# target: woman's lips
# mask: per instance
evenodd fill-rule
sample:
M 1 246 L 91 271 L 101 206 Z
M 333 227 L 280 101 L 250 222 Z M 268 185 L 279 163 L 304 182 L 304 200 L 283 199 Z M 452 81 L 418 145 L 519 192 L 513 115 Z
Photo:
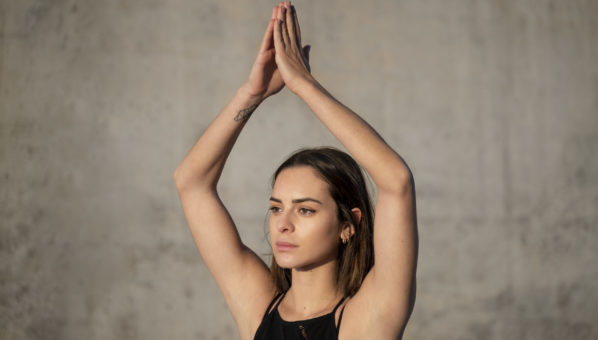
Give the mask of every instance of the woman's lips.
M 282 242 L 278 241 L 280 242 L 276 242 L 276 246 L 277 250 L 282 251 L 288 251 L 292 250 L 297 247 L 297 245 L 290 243 L 286 242 Z

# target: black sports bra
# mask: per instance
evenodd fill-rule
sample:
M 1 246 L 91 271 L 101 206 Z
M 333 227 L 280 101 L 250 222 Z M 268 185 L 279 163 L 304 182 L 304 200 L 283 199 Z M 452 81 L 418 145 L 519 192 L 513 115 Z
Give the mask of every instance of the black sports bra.
M 344 310 L 344 305 L 341 310 L 337 324 L 334 323 L 335 315 L 336 311 L 346 298 L 342 298 L 334 308 L 332 312 L 325 315 L 310 319 L 290 322 L 282 319 L 278 312 L 278 307 L 287 292 L 277 295 L 271 302 L 266 311 L 261 323 L 256 332 L 253 340 L 337 340 L 340 324 Z M 271 308 L 277 300 L 274 310 Z M 282 298 L 278 298 L 282 295 Z

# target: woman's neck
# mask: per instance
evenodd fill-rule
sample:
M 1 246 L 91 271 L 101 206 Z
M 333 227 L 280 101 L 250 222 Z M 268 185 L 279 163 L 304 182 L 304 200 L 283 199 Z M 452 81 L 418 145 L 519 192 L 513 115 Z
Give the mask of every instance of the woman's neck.
M 335 260 L 323 264 L 316 267 L 303 270 L 295 269 L 292 270 L 292 284 L 285 297 L 284 308 L 290 316 L 304 319 L 318 316 L 329 312 L 342 296 L 342 294 L 337 285 L 337 261 Z

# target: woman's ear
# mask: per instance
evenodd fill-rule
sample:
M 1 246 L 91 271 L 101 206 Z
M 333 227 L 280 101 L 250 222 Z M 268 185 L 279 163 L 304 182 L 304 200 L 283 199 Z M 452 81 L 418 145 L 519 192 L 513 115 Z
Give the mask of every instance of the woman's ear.
M 343 227 L 341 233 L 341 239 L 345 240 L 349 240 L 355 233 L 355 228 L 353 223 L 347 222 L 343 225 Z M 353 215 L 353 221 L 357 224 L 359 224 L 361 220 L 362 214 L 360 209 L 358 208 L 353 208 L 351 211 Z
M 349 243 L 355 232 L 355 230 L 353 224 L 351 224 L 347 222 L 348 223 L 345 223 L 342 230 L 340 234 L 340 238 L 343 244 L 344 243 Z
M 358 208 L 353 208 L 351 211 L 354 217 L 354 222 L 355 220 L 356 224 L 359 224 L 361 220 L 362 214 L 361 210 Z

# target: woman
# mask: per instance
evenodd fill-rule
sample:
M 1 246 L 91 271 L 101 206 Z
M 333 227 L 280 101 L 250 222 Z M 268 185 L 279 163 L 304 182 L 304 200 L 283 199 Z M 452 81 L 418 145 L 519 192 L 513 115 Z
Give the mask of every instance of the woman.
M 200 138 L 175 172 L 175 179 L 185 215 L 199 251 L 222 292 L 235 321 L 242 339 L 400 339 L 414 305 L 417 250 L 417 234 L 413 180 L 406 164 L 365 121 L 330 95 L 310 73 L 308 58 L 309 47 L 302 47 L 300 29 L 295 9 L 288 1 L 275 7 L 249 78 Z M 351 157 L 337 150 L 328 148 L 298 151 L 275 172 L 270 207 L 269 228 L 274 257 L 271 270 L 241 241 L 234 223 L 219 198 L 216 186 L 226 160 L 245 123 L 261 102 L 284 87 L 299 97 L 369 173 L 377 187 L 376 215 L 374 220 L 360 168 Z

